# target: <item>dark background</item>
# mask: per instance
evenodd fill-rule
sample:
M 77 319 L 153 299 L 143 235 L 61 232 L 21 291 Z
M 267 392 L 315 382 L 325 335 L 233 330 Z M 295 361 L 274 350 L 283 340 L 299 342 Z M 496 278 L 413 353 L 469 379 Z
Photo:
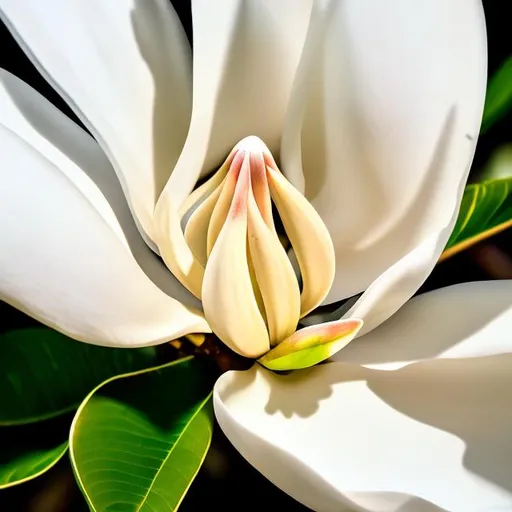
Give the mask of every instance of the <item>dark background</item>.
M 218 508 L 225 510 L 255 509 L 264 508 L 270 510 L 303 511 L 307 510 L 276 488 L 243 460 L 217 428 L 211 449 L 204 465 L 180 508 L 184 512 Z M 470 249 L 438 265 L 419 293 L 429 290 L 462 282 L 493 279 L 512 278 L 511 237 L 510 230 L 505 232 Z M 87 512 L 87 507 L 74 483 L 66 458 L 46 475 L 31 482 L 5 491 L 0 491 L 0 510 L 7 512 Z M 72 118 L 77 119 L 59 97 L 36 71 L 0 22 L 0 66 L 17 75 L 43 94 L 59 108 Z M 490 76 L 507 57 L 512 54 L 512 41 L 505 0 L 483 0 L 487 22 Z M 495 124 L 479 141 L 470 180 L 475 180 L 494 149 L 504 143 L 512 141 L 512 114 Z M 8 329 L 30 325 L 36 322 L 0 301 L 0 332 Z M 185 2 L 172 1 L 183 23 L 188 36 L 192 40 L 190 4 Z

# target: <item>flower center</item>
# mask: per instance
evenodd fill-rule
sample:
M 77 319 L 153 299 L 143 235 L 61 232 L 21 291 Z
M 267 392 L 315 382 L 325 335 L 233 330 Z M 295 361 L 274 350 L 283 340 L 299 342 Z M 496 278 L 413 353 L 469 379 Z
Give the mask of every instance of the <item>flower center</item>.
M 335 267 L 334 249 L 328 232 L 320 217 L 305 197 L 286 180 L 265 144 L 258 137 L 248 137 L 237 144 L 218 171 L 206 182 L 192 193 L 180 211 L 187 218 L 184 233 L 186 242 L 198 264 L 204 269 L 201 287 L 201 298 L 206 318 L 215 334 L 233 350 L 246 357 L 258 357 L 294 333 L 301 318 L 320 304 L 327 294 L 332 283 Z M 289 254 L 297 261 L 297 274 L 292 265 Z M 288 251 L 282 245 L 283 238 L 292 245 Z

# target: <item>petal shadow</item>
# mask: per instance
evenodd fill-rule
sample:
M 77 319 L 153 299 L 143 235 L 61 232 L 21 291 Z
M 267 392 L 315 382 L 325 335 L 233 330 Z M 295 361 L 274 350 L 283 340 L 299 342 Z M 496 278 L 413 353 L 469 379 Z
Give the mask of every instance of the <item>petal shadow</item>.
M 141 268 L 152 282 L 168 295 L 191 307 L 199 307 L 199 303 L 192 297 L 174 277 L 159 258 L 144 241 L 134 220 L 118 177 L 108 159 L 93 138 L 70 120 L 37 92 L 12 74 L 2 71 L 0 77 L 2 85 L 19 112 L 35 131 L 78 167 L 96 186 L 108 202 L 121 228 L 133 256 Z

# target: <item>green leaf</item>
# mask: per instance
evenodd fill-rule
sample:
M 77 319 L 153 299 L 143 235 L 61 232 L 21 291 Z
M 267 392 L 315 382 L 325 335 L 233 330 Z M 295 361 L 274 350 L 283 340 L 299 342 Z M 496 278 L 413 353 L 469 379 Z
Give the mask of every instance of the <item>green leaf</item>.
M 482 123 L 481 129 L 481 133 L 487 131 L 494 123 L 500 119 L 509 111 L 512 106 L 512 55 L 504 62 L 500 68 L 491 78 L 488 84 Z
M 113 378 L 99 386 L 85 399 L 77 412 L 71 428 L 70 441 L 70 455 L 76 478 L 92 511 L 161 512 L 176 510 L 203 462 L 211 440 L 213 424 L 211 392 L 215 378 L 209 366 L 193 358 L 188 358 L 156 368 Z
M 29 425 L 6 427 L 0 427 L 0 489 L 2 489 L 26 482 L 44 473 L 56 464 L 67 451 L 68 444 L 67 440 L 71 418 L 67 417 L 50 420 L 33 425 Z
M 508 143 L 500 146 L 494 150 L 480 175 L 479 181 L 484 181 L 500 179 L 512 177 L 512 144 Z
M 78 342 L 50 329 L 44 328 L 31 328 L 10 331 L 0 336 L 0 426 L 31 423 L 58 416 L 76 410 L 83 399 L 95 386 L 114 375 L 121 374 L 156 365 L 156 351 L 154 347 L 142 349 L 121 349 L 100 347 Z
M 512 226 L 512 178 L 496 179 L 468 185 L 465 189 L 457 221 L 451 236 L 441 257 L 441 261 L 479 242 Z

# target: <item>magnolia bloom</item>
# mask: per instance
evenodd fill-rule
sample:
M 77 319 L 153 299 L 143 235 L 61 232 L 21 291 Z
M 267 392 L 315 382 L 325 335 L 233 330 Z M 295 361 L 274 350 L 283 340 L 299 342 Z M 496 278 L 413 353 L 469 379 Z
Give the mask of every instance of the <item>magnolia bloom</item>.
M 345 507 L 372 511 L 439 510 L 476 511 L 512 508 L 510 395 L 512 372 L 510 357 L 511 282 L 468 284 L 414 298 L 386 324 L 380 325 L 406 303 L 432 270 L 453 228 L 477 139 L 485 91 L 486 55 L 484 18 L 479 0 L 317 0 L 192 1 L 193 53 L 171 4 L 163 0 L 0 0 L 1 16 L 22 48 L 95 138 L 85 132 L 24 83 L 4 70 L 0 76 L 0 238 L 0 298 L 77 340 L 104 345 L 134 347 L 161 343 L 188 333 L 214 331 L 237 352 L 257 358 L 272 346 L 305 342 L 295 330 L 301 317 L 310 330 L 323 317 L 312 311 L 317 305 L 350 299 L 328 319 L 354 319 L 346 342 L 365 322 L 358 338 L 338 353 L 338 361 L 282 376 L 255 365 L 251 371 L 224 373 L 214 391 L 215 412 L 221 427 L 243 456 L 279 487 L 315 510 L 339 510 Z
M 183 244 L 183 234 L 179 226 L 172 230 L 166 202 L 162 214 L 164 218 L 158 239 L 164 260 L 185 286 L 201 299 L 205 317 L 214 333 L 236 352 L 247 357 L 257 357 L 267 353 L 272 346 L 293 346 L 292 336 L 296 331 L 299 320 L 319 305 L 328 293 L 335 272 L 335 253 L 329 233 L 315 209 L 281 174 L 271 153 L 262 140 L 252 135 L 239 142 L 219 170 L 202 186 L 196 189 L 181 208 L 185 215 L 189 209 L 194 210 L 187 220 L 184 233 L 187 244 Z M 282 236 L 291 243 L 300 273 L 300 284 L 276 228 L 274 217 L 283 223 Z M 341 322 L 333 331 L 352 325 L 349 336 L 343 336 L 346 345 L 360 328 L 360 324 Z M 328 334 L 330 325 L 326 325 L 322 330 L 322 335 Z M 188 255 L 189 265 L 183 263 L 182 254 Z M 302 330 L 296 336 L 304 340 L 303 334 L 309 330 Z M 273 216 L 272 203 L 279 213 Z M 179 252 L 180 243 L 184 253 Z

